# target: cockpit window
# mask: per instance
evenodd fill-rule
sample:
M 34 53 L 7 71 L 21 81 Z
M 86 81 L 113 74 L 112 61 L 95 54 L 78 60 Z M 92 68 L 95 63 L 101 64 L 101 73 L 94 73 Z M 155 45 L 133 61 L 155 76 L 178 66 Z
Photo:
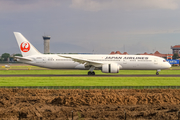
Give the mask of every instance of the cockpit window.
M 166 62 L 166 60 L 163 60 L 163 62 Z

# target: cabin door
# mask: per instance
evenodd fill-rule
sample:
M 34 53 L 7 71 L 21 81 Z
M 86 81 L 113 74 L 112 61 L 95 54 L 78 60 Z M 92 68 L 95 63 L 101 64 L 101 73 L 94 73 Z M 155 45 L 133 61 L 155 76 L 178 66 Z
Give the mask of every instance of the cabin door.
M 156 57 L 154 60 L 154 64 L 158 64 L 158 59 Z
M 123 64 L 127 64 L 127 60 L 125 58 L 123 61 Z

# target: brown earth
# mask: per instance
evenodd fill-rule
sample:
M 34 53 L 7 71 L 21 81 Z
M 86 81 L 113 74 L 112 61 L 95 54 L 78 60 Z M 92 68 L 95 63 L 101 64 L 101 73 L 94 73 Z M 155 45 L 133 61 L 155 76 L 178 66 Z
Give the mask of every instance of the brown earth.
M 145 120 L 149 119 L 154 120 L 178 120 L 178 112 L 180 108 L 180 90 L 176 89 L 144 89 L 140 90 L 134 89 L 129 90 L 125 89 L 117 90 L 112 90 L 107 89 L 103 90 L 96 89 L 90 90 L 60 90 L 26 89 L 0 89 L 0 119 L 5 120 L 35 120 L 72 120 L 72 110 L 73 112 L 73 120 L 124 120 L 126 114 L 127 120 Z

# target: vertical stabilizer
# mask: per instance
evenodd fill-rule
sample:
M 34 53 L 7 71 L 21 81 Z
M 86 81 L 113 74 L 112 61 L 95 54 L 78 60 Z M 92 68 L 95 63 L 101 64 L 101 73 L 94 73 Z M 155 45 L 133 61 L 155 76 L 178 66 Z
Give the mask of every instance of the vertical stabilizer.
M 42 54 L 27 40 L 21 33 L 17 32 L 14 32 L 15 37 L 17 41 L 19 48 L 23 56 L 24 57 L 33 55 Z

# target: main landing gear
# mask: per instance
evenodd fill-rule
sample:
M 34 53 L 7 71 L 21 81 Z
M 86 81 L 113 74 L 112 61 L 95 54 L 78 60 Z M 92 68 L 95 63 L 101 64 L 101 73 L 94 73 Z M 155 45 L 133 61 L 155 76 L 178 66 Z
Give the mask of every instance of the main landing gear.
M 159 68 L 156 73 L 156 75 L 159 75 L 159 71 L 161 71 Z
M 93 70 L 96 68 L 93 66 L 91 66 L 90 70 L 89 68 L 90 72 L 89 70 L 88 75 L 95 75 L 95 72 Z
M 89 70 L 88 75 L 95 75 L 95 72 L 93 70 L 92 72 L 90 71 Z

